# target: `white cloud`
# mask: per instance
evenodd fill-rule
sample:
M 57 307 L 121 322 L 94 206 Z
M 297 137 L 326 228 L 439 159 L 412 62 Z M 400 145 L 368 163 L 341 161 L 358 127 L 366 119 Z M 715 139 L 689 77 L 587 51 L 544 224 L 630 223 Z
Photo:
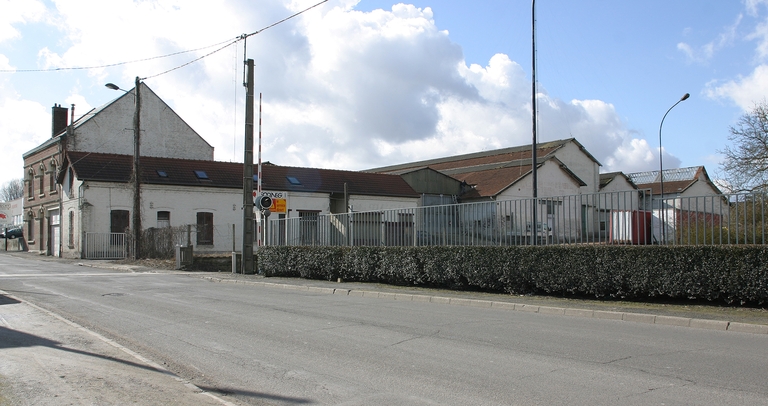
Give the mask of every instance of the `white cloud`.
M 2 158 L 0 162 L 1 184 L 9 180 L 23 177 L 23 154 L 42 143 L 51 135 L 51 119 L 48 109 L 33 101 L 23 99 L 5 83 L 0 82 L 0 134 L 5 134 L 2 138 Z
M 768 0 L 745 0 L 745 5 L 748 13 L 753 16 L 757 16 L 758 14 L 758 7 L 761 5 L 768 5 Z
M 18 1 L 4 0 L 0 2 L 0 42 L 19 38 L 22 34 L 13 24 L 25 24 L 39 21 L 44 18 L 45 12 L 45 7 L 41 1 L 37 0 L 30 0 Z
M 720 84 L 716 82 L 712 82 L 708 84 L 705 92 L 708 97 L 713 98 L 729 98 L 745 111 L 749 110 L 753 107 L 755 102 L 759 102 L 765 99 L 765 95 L 768 94 L 768 65 L 761 65 L 756 67 L 752 73 L 748 76 L 733 80 Z
M 465 64 L 461 47 L 451 41 L 447 32 L 436 27 L 431 9 L 402 4 L 366 13 L 354 10 L 355 0 L 336 0 L 248 39 L 248 58 L 255 59 L 255 93 L 263 93 L 263 159 L 279 164 L 344 169 L 362 169 L 414 160 L 527 144 L 531 137 L 530 79 L 520 65 L 501 53 L 493 56 L 486 66 Z M 63 34 L 64 41 L 34 51 L 46 66 L 91 66 L 145 58 L 195 48 L 256 31 L 314 3 L 295 0 L 287 5 L 278 0 L 268 0 L 255 6 L 249 2 L 228 2 L 217 5 L 213 19 L 209 3 L 172 0 L 135 3 L 127 0 L 56 2 L 55 18 L 50 19 Z M 147 84 L 216 149 L 217 160 L 242 160 L 244 101 L 241 43 L 167 75 L 147 79 Z M 566 103 L 541 89 L 539 96 L 539 137 L 540 141 L 576 137 L 604 166 L 603 170 L 645 171 L 657 167 L 658 151 L 629 131 L 612 104 L 597 100 L 574 100 Z M 20 155 L 50 135 L 50 115 L 46 108 L 15 95 L 0 98 L 0 132 L 13 134 L 19 144 L 14 153 L 20 159 L 12 168 L 21 168 Z M 207 50 L 110 69 L 95 69 L 71 84 L 67 104 L 75 103 L 79 114 L 91 107 L 83 95 L 84 88 L 103 85 L 107 76 L 122 87 L 131 88 L 135 76 L 151 76 L 212 51 Z M 28 127 L 10 128 L 6 123 L 24 115 Z M 665 155 L 665 167 L 672 167 L 678 159 Z M 136 21 L 142 21 L 142 30 L 136 30 Z
M 743 18 L 740 13 L 732 25 L 724 27 L 723 31 L 712 41 L 696 49 L 684 42 L 677 43 L 677 49 L 685 54 L 689 62 L 701 63 L 705 63 L 711 60 L 718 51 L 726 47 L 731 45 L 738 35 L 737 30 Z

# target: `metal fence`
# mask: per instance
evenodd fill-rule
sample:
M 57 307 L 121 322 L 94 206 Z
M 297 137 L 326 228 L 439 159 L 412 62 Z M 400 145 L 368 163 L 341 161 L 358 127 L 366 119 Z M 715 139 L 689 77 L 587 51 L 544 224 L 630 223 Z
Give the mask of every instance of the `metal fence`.
M 659 213 L 660 223 L 664 225 L 663 240 L 666 245 L 711 245 L 734 244 L 768 244 L 764 222 L 766 215 L 766 194 L 760 193 L 746 193 L 744 194 L 727 194 L 702 197 L 664 198 L 661 213 Z
M 84 250 L 83 254 L 86 259 L 124 259 L 128 255 L 126 233 L 98 233 L 86 232 L 84 240 Z
M 445 245 L 480 246 L 574 244 L 611 244 L 634 245 L 656 244 L 677 245 L 724 244 L 766 244 L 763 222 L 765 214 L 765 194 L 723 195 L 679 198 L 653 196 L 649 190 L 635 191 L 576 195 L 529 199 L 441 205 L 390 210 L 336 214 L 314 214 L 293 218 L 268 220 L 265 229 L 265 245 L 364 246 L 426 246 Z

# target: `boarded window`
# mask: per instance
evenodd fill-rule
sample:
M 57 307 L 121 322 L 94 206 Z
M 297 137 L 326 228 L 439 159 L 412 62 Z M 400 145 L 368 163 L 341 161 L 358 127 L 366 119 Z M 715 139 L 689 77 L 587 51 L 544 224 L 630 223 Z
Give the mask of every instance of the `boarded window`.
M 197 212 L 197 224 L 196 241 L 197 245 L 213 245 L 213 213 L 207 212 Z

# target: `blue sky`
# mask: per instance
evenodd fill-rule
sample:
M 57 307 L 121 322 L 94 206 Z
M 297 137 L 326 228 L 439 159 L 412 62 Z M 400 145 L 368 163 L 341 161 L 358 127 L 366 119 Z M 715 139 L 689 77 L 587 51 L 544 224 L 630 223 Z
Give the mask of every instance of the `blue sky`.
M 263 158 L 278 164 L 356 170 L 448 155 L 521 145 L 530 142 L 531 54 L 531 2 L 515 0 L 474 2 L 434 0 L 408 2 L 331 0 L 309 12 L 248 39 L 247 56 L 256 60 L 256 89 L 264 97 Z M 645 0 L 641 1 L 586 0 L 574 1 L 537 0 L 537 73 L 539 109 L 538 133 L 540 141 L 576 137 L 603 165 L 602 170 L 631 172 L 658 169 L 659 125 L 664 113 L 687 92 L 692 96 L 669 113 L 663 125 L 664 168 L 705 165 L 712 176 L 717 177 L 720 150 L 728 143 L 729 127 L 768 91 L 768 1 Z M 103 66 L 200 48 L 253 32 L 318 2 L 314 0 L 221 1 L 213 8 L 209 2 L 172 0 L 140 1 L 0 1 L 0 126 L 4 157 L 0 165 L 0 183 L 23 176 L 21 155 L 50 137 L 50 110 L 55 102 L 68 107 L 74 102 L 77 117 L 119 96 L 102 85 L 110 81 L 131 89 L 134 76 L 149 77 L 145 82 L 215 148 L 217 160 L 242 161 L 244 93 L 242 86 L 243 41 L 193 64 L 160 76 L 153 76 L 217 49 L 211 48 L 151 61 L 90 69 L 23 72 L 27 70 Z

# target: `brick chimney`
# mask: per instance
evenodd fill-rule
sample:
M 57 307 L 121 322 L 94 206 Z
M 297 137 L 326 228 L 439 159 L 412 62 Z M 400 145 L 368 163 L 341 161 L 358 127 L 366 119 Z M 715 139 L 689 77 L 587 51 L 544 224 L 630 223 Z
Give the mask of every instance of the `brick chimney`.
M 52 137 L 55 137 L 63 131 L 65 130 L 68 124 L 68 109 L 59 105 L 55 104 L 52 108 Z

